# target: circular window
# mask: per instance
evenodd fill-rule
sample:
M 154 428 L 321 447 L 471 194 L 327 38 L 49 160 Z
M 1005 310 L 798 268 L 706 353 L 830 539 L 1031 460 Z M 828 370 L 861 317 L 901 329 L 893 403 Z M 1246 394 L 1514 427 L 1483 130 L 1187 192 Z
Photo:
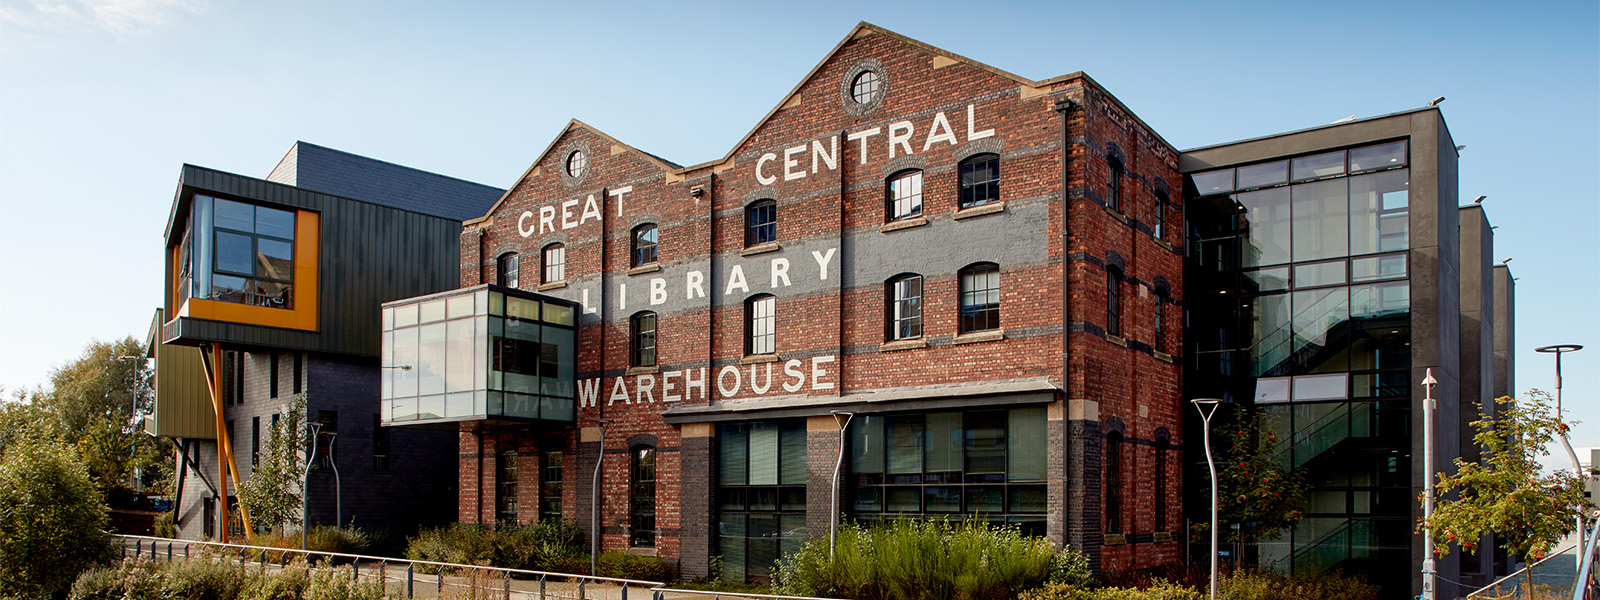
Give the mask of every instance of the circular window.
M 866 70 L 859 73 L 853 80 L 851 84 L 851 97 L 856 103 L 864 105 L 870 104 L 876 99 L 879 92 L 879 78 L 876 72 L 870 70 Z
M 568 175 L 576 179 L 582 177 L 587 166 L 587 158 L 585 154 L 582 150 L 575 150 L 569 156 L 566 162 L 566 170 Z

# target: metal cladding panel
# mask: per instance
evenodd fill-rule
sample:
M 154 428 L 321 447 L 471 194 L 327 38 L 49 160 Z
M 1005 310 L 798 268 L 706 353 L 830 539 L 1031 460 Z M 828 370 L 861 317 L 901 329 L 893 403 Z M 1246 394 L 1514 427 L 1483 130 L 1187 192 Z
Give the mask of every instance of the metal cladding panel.
M 147 422 L 147 432 L 160 437 L 183 438 L 216 439 L 215 418 L 198 348 L 158 343 L 155 347 L 155 411 Z
M 380 303 L 453 289 L 459 282 L 459 221 L 315 192 L 278 183 L 185 165 L 168 233 L 168 249 L 182 237 L 191 200 L 195 193 L 315 212 L 320 215 L 317 309 L 317 330 L 312 332 L 180 316 L 163 328 L 163 341 L 188 345 L 204 342 L 369 356 L 378 356 Z M 168 314 L 178 314 L 180 307 L 168 306 Z

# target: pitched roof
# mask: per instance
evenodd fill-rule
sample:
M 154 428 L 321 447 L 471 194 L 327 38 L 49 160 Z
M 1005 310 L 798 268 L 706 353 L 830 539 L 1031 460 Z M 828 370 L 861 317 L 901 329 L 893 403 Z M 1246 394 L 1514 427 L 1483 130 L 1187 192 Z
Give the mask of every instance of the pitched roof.
M 529 178 L 550 153 L 554 151 L 563 138 L 573 129 L 582 128 L 624 150 L 636 153 L 649 163 L 653 163 L 664 172 L 673 172 L 683 170 L 682 166 L 651 153 L 641 150 L 619 140 L 577 119 L 571 119 L 551 141 L 510 188 L 515 189 Z M 505 197 L 500 197 L 474 219 L 468 220 L 467 224 L 485 222 L 500 206 Z
M 308 190 L 460 221 L 481 217 L 504 194 L 505 190 L 378 160 L 301 141 L 297 141 L 266 178 L 270 181 L 291 185 Z

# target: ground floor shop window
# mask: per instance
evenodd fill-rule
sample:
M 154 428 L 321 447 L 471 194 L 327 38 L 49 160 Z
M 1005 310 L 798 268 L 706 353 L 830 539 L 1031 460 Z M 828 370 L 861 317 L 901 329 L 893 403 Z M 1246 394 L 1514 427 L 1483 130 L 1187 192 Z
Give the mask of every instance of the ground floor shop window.
M 971 514 L 995 524 L 1014 524 L 1028 535 L 1044 536 L 1048 495 L 1045 476 L 1047 455 L 1045 407 L 1029 407 L 1004 410 L 934 412 L 914 414 L 857 416 L 850 427 L 850 500 L 843 508 L 856 520 L 869 521 L 908 518 L 962 518 Z
M 729 581 L 766 583 L 770 581 L 772 564 L 780 556 L 799 549 L 806 539 L 806 433 L 804 421 L 790 421 L 722 424 L 719 433 L 717 550 L 722 557 L 722 578 Z

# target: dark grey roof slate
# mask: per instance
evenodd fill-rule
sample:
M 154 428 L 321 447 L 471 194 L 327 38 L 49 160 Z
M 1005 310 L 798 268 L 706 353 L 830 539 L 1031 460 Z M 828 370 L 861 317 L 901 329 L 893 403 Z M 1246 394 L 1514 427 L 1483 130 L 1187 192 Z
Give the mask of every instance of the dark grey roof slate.
M 298 141 L 265 179 L 314 191 L 461 221 L 482 217 L 503 194 L 505 190 Z

